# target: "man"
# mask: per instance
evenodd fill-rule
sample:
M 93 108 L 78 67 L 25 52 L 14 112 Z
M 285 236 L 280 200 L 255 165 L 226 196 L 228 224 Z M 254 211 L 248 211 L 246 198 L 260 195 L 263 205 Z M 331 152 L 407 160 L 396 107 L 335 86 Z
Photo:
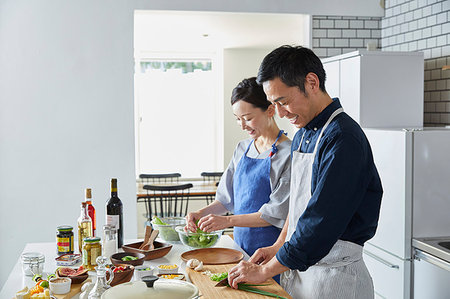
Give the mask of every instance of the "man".
M 338 99 L 331 99 L 325 89 L 325 73 L 321 61 L 311 50 L 301 47 L 283 46 L 274 50 L 264 58 L 258 73 L 258 82 L 262 84 L 269 101 L 276 106 L 279 116 L 288 118 L 293 125 L 300 129 L 296 134 L 292 143 L 291 185 L 289 215 L 280 236 L 273 246 L 258 249 L 248 262 L 243 261 L 229 271 L 229 283 L 235 289 L 240 282 L 260 283 L 273 276 L 282 273 L 281 284 L 289 294 L 295 298 L 374 298 L 372 281 L 362 258 L 362 245 L 375 234 L 379 215 L 382 193 L 381 182 L 374 163 L 370 146 L 360 126 L 343 111 Z

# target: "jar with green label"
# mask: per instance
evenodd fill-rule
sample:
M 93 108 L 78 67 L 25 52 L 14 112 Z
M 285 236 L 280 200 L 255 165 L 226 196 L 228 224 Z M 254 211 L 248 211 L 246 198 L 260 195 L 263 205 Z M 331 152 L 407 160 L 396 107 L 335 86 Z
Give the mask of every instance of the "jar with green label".
M 74 241 L 73 226 L 64 225 L 62 226 L 58 226 L 57 229 L 57 233 L 56 237 L 57 243 L 57 254 L 60 255 L 66 254 L 70 254 L 74 253 Z
M 101 256 L 102 250 L 99 237 L 88 237 L 83 240 L 82 255 L 83 263 L 83 267 L 91 271 L 97 266 L 96 260 L 98 256 Z

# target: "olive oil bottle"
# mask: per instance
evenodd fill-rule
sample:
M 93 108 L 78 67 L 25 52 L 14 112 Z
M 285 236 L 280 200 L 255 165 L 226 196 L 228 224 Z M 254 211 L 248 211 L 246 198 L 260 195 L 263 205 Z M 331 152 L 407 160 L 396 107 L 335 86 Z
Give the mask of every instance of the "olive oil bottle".
M 111 181 L 111 198 L 107 201 L 106 206 L 106 224 L 112 226 L 116 228 L 118 233 L 118 248 L 121 248 L 123 244 L 123 205 L 121 201 L 118 196 L 117 187 L 117 178 L 113 178 Z
M 88 214 L 87 206 L 87 202 L 82 202 L 81 205 L 81 212 L 77 222 L 78 226 L 78 244 L 80 255 L 82 252 L 83 240 L 86 238 L 91 237 L 93 236 L 92 223 L 92 221 Z

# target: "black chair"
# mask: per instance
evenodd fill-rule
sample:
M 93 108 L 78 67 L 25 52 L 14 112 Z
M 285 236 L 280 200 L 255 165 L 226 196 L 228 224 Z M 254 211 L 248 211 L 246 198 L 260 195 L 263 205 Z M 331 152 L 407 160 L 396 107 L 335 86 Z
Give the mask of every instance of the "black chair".
M 138 199 L 144 201 L 146 209 L 146 216 L 149 222 L 154 216 L 163 217 L 183 217 L 187 215 L 190 190 L 193 186 L 192 184 L 188 183 L 188 184 L 164 186 L 158 185 L 144 185 L 142 189 L 147 190 L 147 196 Z
M 205 184 L 209 183 L 213 184 L 217 187 L 219 183 L 220 179 L 223 174 L 223 172 L 202 172 L 201 175 Z M 215 195 L 209 195 L 205 197 L 206 199 L 207 205 L 215 200 Z
M 155 184 L 174 183 L 178 183 L 181 176 L 181 174 L 179 173 L 168 173 L 164 174 L 140 174 L 139 177 L 142 181 L 144 185 L 149 184 Z

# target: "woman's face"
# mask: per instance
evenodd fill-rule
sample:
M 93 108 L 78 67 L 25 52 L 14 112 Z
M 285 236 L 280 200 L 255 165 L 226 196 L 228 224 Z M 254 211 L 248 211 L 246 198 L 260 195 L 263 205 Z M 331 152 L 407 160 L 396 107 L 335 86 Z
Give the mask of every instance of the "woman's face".
M 260 108 L 255 107 L 251 104 L 247 102 L 240 100 L 232 105 L 233 113 L 235 115 L 237 122 L 241 129 L 245 131 L 249 134 L 251 138 L 255 139 L 264 134 L 268 130 L 271 118 L 273 117 L 274 111 L 274 107 L 271 105 L 265 112 Z

